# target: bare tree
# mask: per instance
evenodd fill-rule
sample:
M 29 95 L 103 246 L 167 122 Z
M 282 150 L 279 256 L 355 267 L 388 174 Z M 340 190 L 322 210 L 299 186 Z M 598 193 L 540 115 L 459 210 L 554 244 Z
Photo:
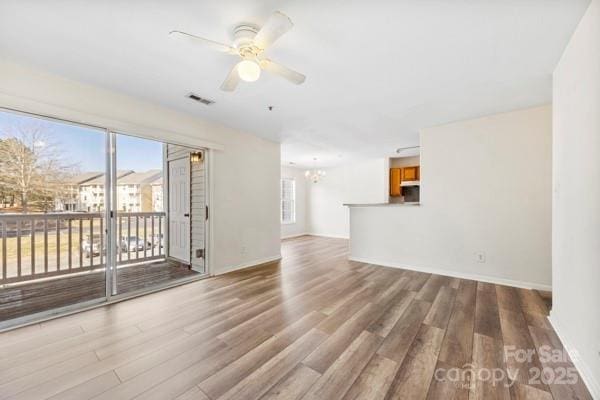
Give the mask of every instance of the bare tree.
M 65 186 L 64 182 L 74 168 L 74 165 L 69 165 L 63 161 L 62 157 L 65 153 L 60 151 L 60 146 L 52 141 L 52 129 L 48 124 L 31 122 L 27 121 L 8 126 L 0 127 L 0 178 L 0 187 L 9 188 L 19 200 L 23 212 L 27 212 L 31 201 L 38 201 L 46 211 L 55 198 L 60 197 Z

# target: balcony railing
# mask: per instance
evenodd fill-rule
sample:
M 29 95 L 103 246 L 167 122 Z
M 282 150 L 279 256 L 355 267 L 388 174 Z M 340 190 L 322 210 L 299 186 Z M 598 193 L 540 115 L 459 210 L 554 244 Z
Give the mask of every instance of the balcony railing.
M 101 269 L 105 268 L 106 252 L 105 213 L 49 213 L 47 214 L 0 214 L 1 260 L 0 284 L 5 284 Z M 164 258 L 164 242 L 165 212 L 135 212 L 131 213 L 119 212 L 117 216 L 117 264 L 135 263 Z

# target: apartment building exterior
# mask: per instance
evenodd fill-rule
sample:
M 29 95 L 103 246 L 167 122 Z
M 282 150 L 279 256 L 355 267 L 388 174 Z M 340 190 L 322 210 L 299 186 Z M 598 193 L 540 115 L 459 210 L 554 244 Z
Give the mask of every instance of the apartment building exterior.
M 164 211 L 163 196 L 163 180 L 162 175 L 151 183 L 152 201 L 152 205 L 153 209 L 152 211 L 156 212 L 160 212 Z
M 95 178 L 87 181 L 79 185 L 79 193 L 78 206 L 75 211 L 92 212 L 99 212 L 105 209 L 105 175 L 101 174 Z M 117 183 L 123 178 L 129 175 L 134 174 L 134 170 L 117 170 Z
M 154 211 L 154 196 L 152 183 L 162 177 L 162 170 L 149 170 L 149 171 L 138 173 L 132 173 L 117 179 L 117 210 L 128 212 L 150 212 Z M 162 195 L 160 201 L 162 204 Z
M 60 198 L 55 199 L 55 211 L 80 211 L 81 207 L 80 200 L 80 188 L 91 181 L 104 176 L 102 172 L 96 171 L 89 172 L 86 172 L 76 175 L 69 179 L 66 185 L 66 193 Z
M 155 169 L 143 172 L 136 172 L 132 170 L 117 170 L 117 210 L 128 212 L 163 212 L 163 189 L 162 170 Z M 69 212 L 99 212 L 105 210 L 105 175 L 101 172 L 85 172 L 71 178 L 67 183 L 66 194 L 59 198 L 55 199 L 55 210 Z

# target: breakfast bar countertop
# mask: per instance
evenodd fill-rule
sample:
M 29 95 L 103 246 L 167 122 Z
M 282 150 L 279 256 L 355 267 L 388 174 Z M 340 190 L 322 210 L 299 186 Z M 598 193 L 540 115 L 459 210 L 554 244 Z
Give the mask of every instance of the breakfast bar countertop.
M 343 204 L 344 206 L 353 207 L 387 207 L 408 206 L 418 206 L 421 204 L 417 202 L 407 202 L 405 203 L 357 203 L 355 204 L 351 203 L 347 203 Z

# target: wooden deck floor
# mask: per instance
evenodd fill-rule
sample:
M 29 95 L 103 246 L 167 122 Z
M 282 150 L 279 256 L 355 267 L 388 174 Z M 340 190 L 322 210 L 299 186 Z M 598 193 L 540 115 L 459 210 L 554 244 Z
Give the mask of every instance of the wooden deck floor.
M 504 345 L 531 351 L 545 344 L 559 350 L 563 348 L 546 319 L 547 307 L 538 292 L 348 261 L 346 240 L 304 237 L 283 242 L 283 261 L 216 277 L 6 333 L 0 335 L 0 399 L 245 399 L 346 399 L 471 399 L 591 399 L 580 379 L 572 385 L 535 381 L 535 368 L 573 367 L 569 362 L 541 361 L 537 354 L 522 363 L 503 357 Z M 476 371 L 510 371 L 513 379 L 458 381 L 444 380 L 443 370 L 468 368 L 468 364 Z
M 61 307 L 67 306 L 101 298 L 105 296 L 105 275 L 102 271 L 72 276 L 63 276 L 59 278 L 9 286 L 5 288 L 0 288 L 0 322 Z M 185 267 L 164 261 L 155 261 L 155 262 L 119 268 L 117 273 L 118 277 L 117 282 L 118 293 L 122 294 L 146 288 L 162 285 L 183 277 L 198 274 Z

